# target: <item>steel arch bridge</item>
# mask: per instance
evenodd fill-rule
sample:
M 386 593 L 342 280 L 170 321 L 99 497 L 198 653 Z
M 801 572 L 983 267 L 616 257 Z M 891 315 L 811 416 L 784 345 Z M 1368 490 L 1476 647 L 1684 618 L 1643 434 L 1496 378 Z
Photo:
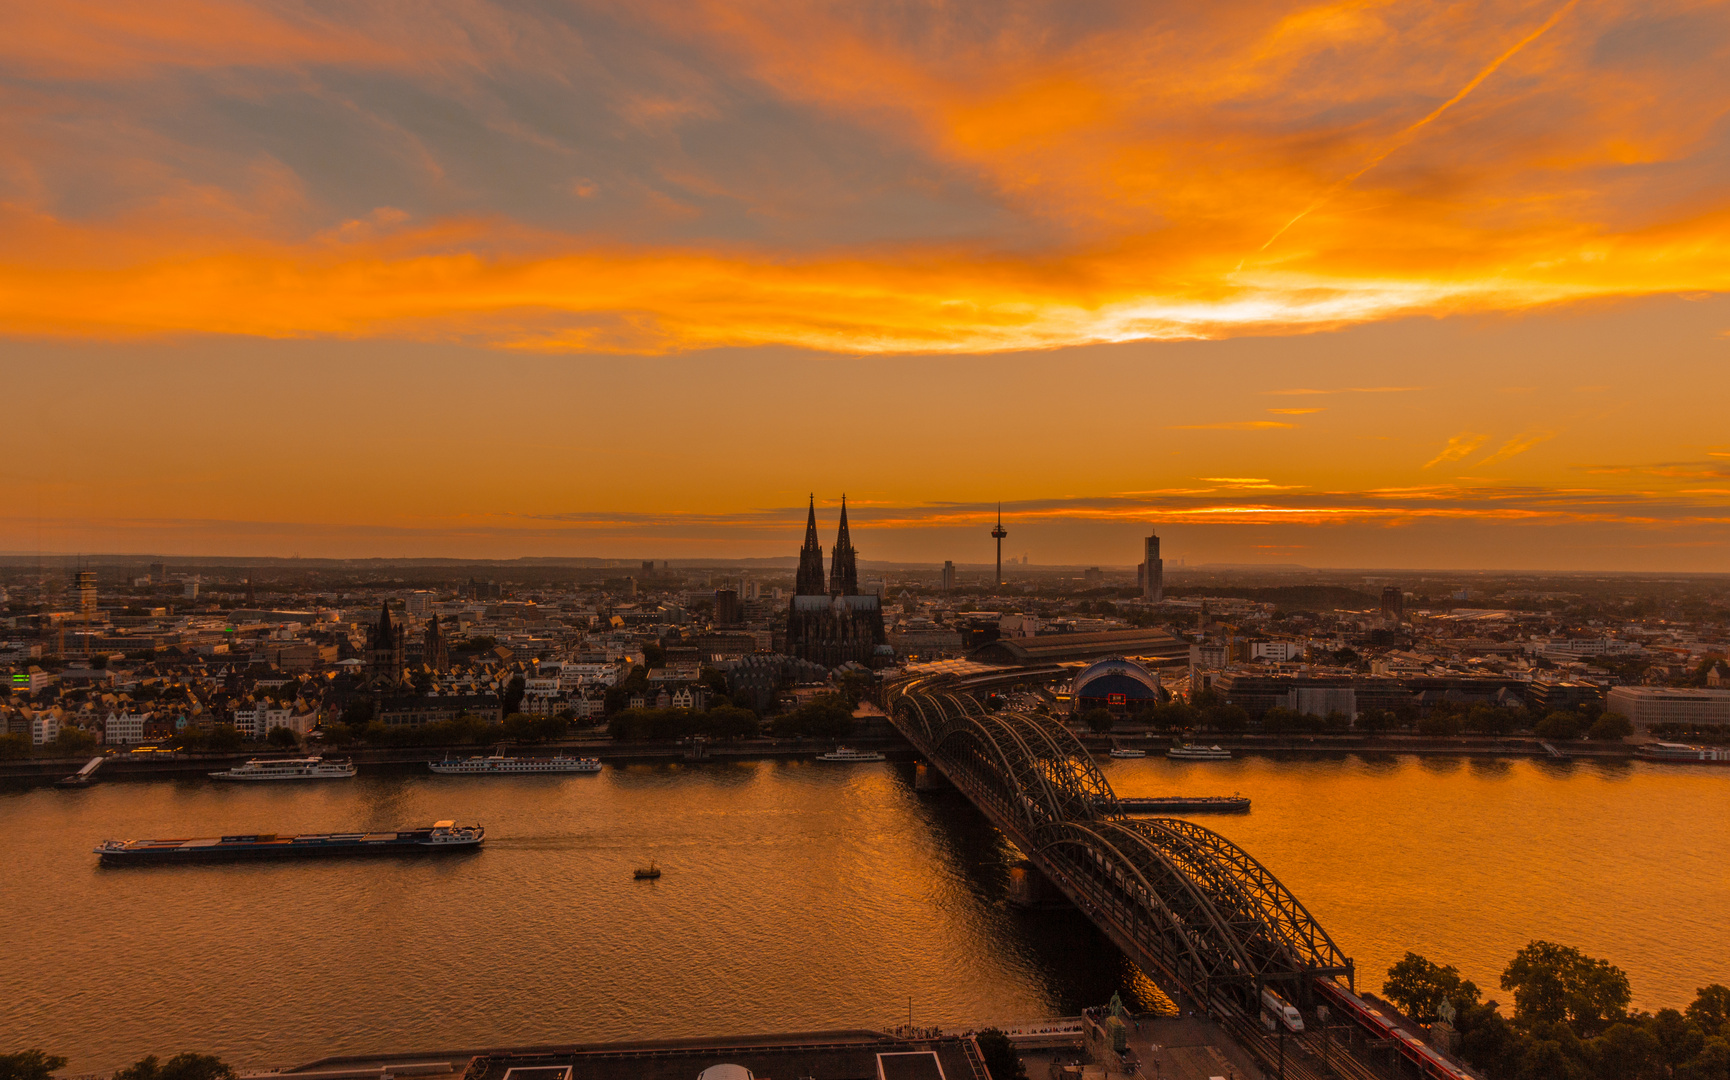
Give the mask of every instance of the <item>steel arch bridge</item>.
M 1295 1002 L 1308 1003 L 1316 976 L 1353 976 L 1353 965 L 1291 892 L 1241 847 L 1207 828 L 1179 819 L 1128 819 L 1118 811 L 1115 794 L 1087 750 L 1067 727 L 1049 717 L 1014 711 L 989 712 L 969 694 L 902 686 L 891 699 L 891 721 L 933 767 L 974 802 L 1047 878 L 1081 908 L 1137 963 L 1208 1008 L 1229 1004 L 1254 1014 L 1262 988 L 1273 988 Z

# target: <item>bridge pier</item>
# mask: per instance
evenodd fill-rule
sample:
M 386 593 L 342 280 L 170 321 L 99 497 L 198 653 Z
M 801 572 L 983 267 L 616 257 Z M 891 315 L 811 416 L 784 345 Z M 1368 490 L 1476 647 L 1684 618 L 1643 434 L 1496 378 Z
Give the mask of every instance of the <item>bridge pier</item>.
M 1025 907 L 1069 906 L 1069 899 L 1030 861 L 1022 859 L 1010 868 L 1007 899 L 1013 904 Z
M 953 790 L 953 786 L 941 772 L 927 762 L 921 761 L 916 764 L 915 790 L 925 792 Z

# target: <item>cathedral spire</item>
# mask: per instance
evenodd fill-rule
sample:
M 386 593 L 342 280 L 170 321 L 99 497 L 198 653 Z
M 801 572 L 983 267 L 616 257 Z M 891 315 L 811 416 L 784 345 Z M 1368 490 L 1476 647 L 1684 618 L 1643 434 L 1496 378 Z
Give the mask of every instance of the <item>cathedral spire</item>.
M 829 592 L 833 595 L 858 595 L 856 560 L 855 550 L 851 542 L 846 512 L 845 495 L 843 495 L 837 541 L 834 549 L 831 567 Z
M 795 590 L 796 595 L 820 595 L 824 593 L 823 553 L 816 526 L 813 494 L 810 498 L 807 527 L 804 544 L 801 550 Z

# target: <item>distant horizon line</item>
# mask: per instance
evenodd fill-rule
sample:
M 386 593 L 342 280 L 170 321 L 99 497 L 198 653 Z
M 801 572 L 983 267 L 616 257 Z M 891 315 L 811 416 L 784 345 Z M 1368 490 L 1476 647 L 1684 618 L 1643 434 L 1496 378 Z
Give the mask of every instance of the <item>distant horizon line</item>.
M 796 570 L 798 556 L 776 556 L 716 558 L 658 558 L 607 556 L 533 556 L 499 557 L 414 556 L 187 555 L 140 552 L 34 552 L 0 551 L 0 565 L 16 567 L 39 561 L 171 561 L 201 565 L 317 565 L 350 566 L 357 564 L 448 566 L 520 565 L 525 566 L 568 566 L 585 569 L 641 569 L 641 563 L 650 561 L 678 570 L 729 569 Z M 1434 574 L 1472 574 L 1517 576 L 1670 577 L 1705 578 L 1730 577 L 1730 571 L 1694 570 L 1563 569 L 1522 569 L 1502 567 L 1324 566 L 1287 562 L 1252 563 L 1240 562 L 1175 563 L 1166 561 L 1165 574 L 1202 571 L 1283 572 L 1389 575 Z M 1091 569 L 1132 575 L 1140 564 L 1072 563 L 1016 563 L 1007 568 L 1049 571 L 1085 571 Z M 860 561 L 861 569 L 892 570 L 926 569 L 941 571 L 945 561 Z M 988 572 L 995 570 L 992 562 L 954 562 L 955 569 Z

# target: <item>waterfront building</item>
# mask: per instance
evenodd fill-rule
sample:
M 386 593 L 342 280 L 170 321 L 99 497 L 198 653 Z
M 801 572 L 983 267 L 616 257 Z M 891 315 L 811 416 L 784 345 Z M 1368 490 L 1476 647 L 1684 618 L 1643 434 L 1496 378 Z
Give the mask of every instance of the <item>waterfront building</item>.
M 1613 687 L 1605 697 L 1605 710 L 1625 716 L 1637 730 L 1643 732 L 1658 724 L 1730 724 L 1730 689 L 1649 687 Z
M 104 726 L 104 743 L 108 745 L 137 745 L 144 742 L 144 727 L 149 714 L 124 711 L 108 716 Z
M 496 724 L 504 719 L 501 700 L 494 694 L 396 697 L 379 700 L 376 720 L 388 726 L 405 726 L 416 727 L 453 720 L 466 715 Z

